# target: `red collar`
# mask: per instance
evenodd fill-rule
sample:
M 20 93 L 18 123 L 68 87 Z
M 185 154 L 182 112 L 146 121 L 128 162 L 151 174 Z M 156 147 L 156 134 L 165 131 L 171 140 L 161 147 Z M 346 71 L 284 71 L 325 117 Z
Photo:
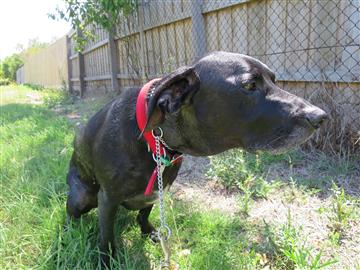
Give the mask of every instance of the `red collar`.
M 156 153 L 155 139 L 154 138 L 151 131 L 144 131 L 146 123 L 147 123 L 147 103 L 146 98 L 149 90 L 152 85 L 156 82 L 160 80 L 160 78 L 156 78 L 148 82 L 142 87 L 137 98 L 136 109 L 136 117 L 138 126 L 149 146 L 153 153 Z M 160 153 L 163 154 L 163 152 Z
M 144 137 L 154 156 L 156 156 L 156 145 L 154 136 L 152 135 L 152 131 L 144 131 L 147 121 L 147 103 L 146 99 L 149 90 L 153 84 L 162 78 L 156 78 L 146 83 L 141 89 L 137 98 L 136 109 L 136 117 L 138 126 Z M 148 184 L 144 194 L 146 196 L 151 194 L 155 181 L 157 178 L 157 170 L 156 165 L 148 182 Z M 174 164 L 182 160 L 182 156 L 175 155 L 169 157 L 172 159 L 170 164 Z M 165 149 L 165 145 L 161 143 L 160 152 L 161 156 L 169 156 Z

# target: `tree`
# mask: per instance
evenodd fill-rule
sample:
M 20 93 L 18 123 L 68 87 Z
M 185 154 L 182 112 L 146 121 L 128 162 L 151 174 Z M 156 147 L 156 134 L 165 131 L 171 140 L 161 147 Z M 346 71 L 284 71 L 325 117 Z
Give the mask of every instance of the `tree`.
M 55 14 L 49 14 L 50 18 L 58 20 L 61 19 L 71 23 L 73 28 L 81 31 L 82 35 L 76 38 L 78 50 L 81 50 L 87 41 L 95 39 L 94 30 L 95 27 L 101 27 L 109 31 L 113 31 L 114 27 L 118 22 L 121 14 L 128 14 L 134 10 L 137 6 L 137 0 L 67 0 L 63 0 L 66 8 L 56 8 Z
M 0 67 L 0 73 L 2 78 L 6 78 L 12 81 L 15 81 L 16 79 L 16 72 L 23 64 L 23 62 L 19 54 L 14 54 L 12 55 L 7 57 L 1 62 Z

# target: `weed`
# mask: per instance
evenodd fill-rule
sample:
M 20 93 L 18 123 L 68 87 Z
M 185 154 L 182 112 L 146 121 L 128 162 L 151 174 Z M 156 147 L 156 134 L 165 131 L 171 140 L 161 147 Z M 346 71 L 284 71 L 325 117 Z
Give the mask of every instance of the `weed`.
M 244 194 L 243 195 L 239 197 L 238 201 L 239 209 L 240 213 L 246 216 L 250 216 L 249 215 L 250 208 L 253 203 L 253 201 L 251 198 L 253 194 L 254 193 L 249 190 L 245 190 Z
M 331 230 L 333 231 L 330 231 L 329 236 L 330 243 L 334 246 L 338 246 L 341 242 L 341 234 L 339 232 L 335 231 Z
M 228 188 L 236 188 L 242 191 L 245 195 L 245 197 L 260 198 L 266 198 L 275 188 L 279 187 L 279 182 L 268 182 L 264 173 L 268 169 L 269 165 L 277 160 L 284 160 L 284 156 L 272 156 L 266 153 L 258 154 L 249 154 L 242 150 L 236 149 L 219 155 L 211 157 L 211 166 L 206 176 L 217 179 Z
M 291 215 L 289 210 L 286 224 L 280 227 L 280 229 L 274 231 L 269 224 L 265 223 L 265 235 L 269 242 L 273 255 L 273 264 L 280 269 L 305 269 L 309 270 L 322 269 L 337 262 L 334 260 L 326 260 L 324 261 L 321 259 L 322 251 L 317 252 L 306 244 L 306 239 L 302 239 L 300 230 L 296 228 L 292 225 Z
M 330 233 L 329 237 L 331 242 L 336 244 L 340 244 L 341 240 L 344 236 L 346 229 L 348 226 L 349 221 L 354 213 L 355 213 L 354 208 L 351 203 L 347 196 L 346 196 L 343 188 L 339 188 L 334 182 L 332 186 L 333 195 L 332 200 L 331 211 L 328 216 L 330 223 L 329 228 L 330 226 Z

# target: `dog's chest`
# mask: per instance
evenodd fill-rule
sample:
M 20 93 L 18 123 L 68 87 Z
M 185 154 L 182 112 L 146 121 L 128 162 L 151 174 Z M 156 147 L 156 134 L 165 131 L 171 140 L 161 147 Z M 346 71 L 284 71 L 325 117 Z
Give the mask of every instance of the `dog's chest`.
M 126 208 L 130 210 L 140 210 L 150 206 L 154 204 L 159 198 L 159 192 L 155 189 L 150 195 L 146 196 L 143 194 L 136 195 L 124 201 L 123 201 L 122 205 Z M 170 186 L 170 185 L 167 185 L 164 189 L 164 195 L 168 190 Z

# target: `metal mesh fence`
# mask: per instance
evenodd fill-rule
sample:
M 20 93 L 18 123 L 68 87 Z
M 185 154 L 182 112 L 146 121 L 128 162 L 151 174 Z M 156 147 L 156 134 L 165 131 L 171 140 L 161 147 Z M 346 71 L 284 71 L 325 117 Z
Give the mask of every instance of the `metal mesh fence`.
M 169 0 L 165 1 L 155 0 L 141 0 L 137 11 L 127 17 L 123 17 L 116 29 L 115 39 L 117 50 L 118 69 L 117 76 L 120 87 L 140 85 L 147 80 L 170 72 L 181 66 L 190 64 L 208 52 L 220 50 L 246 54 L 257 58 L 269 66 L 275 72 L 279 86 L 284 89 L 306 98 L 329 112 L 331 118 L 327 126 L 316 137 L 314 141 L 317 145 L 338 152 L 351 148 L 353 150 L 360 145 L 360 0 L 309 0 L 305 1 L 289 0 L 257 0 L 253 1 L 241 0 Z M 95 74 L 97 69 L 93 65 L 91 74 Z M 85 65 L 85 73 L 91 68 Z M 86 63 L 92 61 L 90 54 Z
M 360 127 L 360 1 L 338 1 L 334 0 L 324 1 L 276 1 L 243 1 L 239 3 L 235 1 L 204 1 L 202 11 L 205 21 L 205 37 L 206 51 L 221 50 L 237 52 L 250 55 L 262 61 L 275 71 L 279 85 L 284 89 L 306 98 L 324 109 L 330 113 L 331 118 L 327 125 L 315 138 L 311 143 L 338 153 L 353 150 L 359 149 Z

